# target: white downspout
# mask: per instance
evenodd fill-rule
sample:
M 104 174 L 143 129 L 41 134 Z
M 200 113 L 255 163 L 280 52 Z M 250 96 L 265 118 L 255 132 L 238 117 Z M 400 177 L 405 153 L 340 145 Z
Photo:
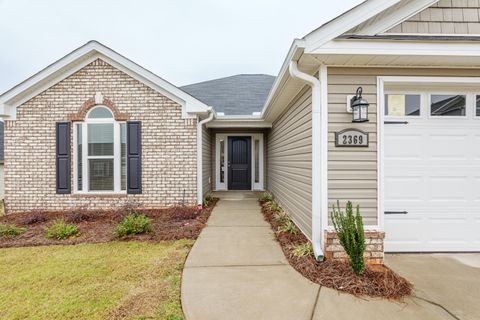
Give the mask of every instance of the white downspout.
M 290 76 L 302 80 L 310 85 L 312 90 L 312 209 L 312 233 L 311 237 L 314 254 L 316 259 L 320 261 L 324 260 L 323 243 L 324 231 L 322 227 L 322 213 L 325 214 L 322 210 L 325 201 L 324 196 L 327 190 L 322 190 L 322 180 L 326 181 L 327 177 L 322 177 L 322 163 L 327 160 L 322 158 L 326 155 L 322 151 L 322 142 L 327 141 L 327 137 L 324 136 L 325 132 L 322 127 L 322 109 L 326 110 L 326 106 L 322 106 L 322 94 L 321 81 L 315 77 L 305 73 L 301 72 L 298 68 L 296 61 L 291 61 L 289 67 Z
M 206 119 L 202 120 L 197 123 L 197 207 L 202 210 L 203 204 L 203 168 L 202 164 L 203 160 L 203 145 L 202 147 L 203 139 L 203 125 L 214 119 L 215 113 L 213 107 L 208 108 L 209 115 Z

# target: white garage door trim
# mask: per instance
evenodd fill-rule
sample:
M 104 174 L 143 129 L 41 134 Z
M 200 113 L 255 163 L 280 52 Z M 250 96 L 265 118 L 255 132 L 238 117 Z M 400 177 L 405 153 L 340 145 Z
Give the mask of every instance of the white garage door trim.
M 377 77 L 377 101 L 379 120 L 377 127 L 379 140 L 378 161 L 378 189 L 379 227 L 385 230 L 385 219 L 384 215 L 385 205 L 385 163 L 384 159 L 385 155 L 384 142 L 385 127 L 384 123 L 385 117 L 384 98 L 387 87 L 389 93 L 395 93 L 395 88 L 408 88 L 403 90 L 406 93 L 415 91 L 420 92 L 414 88 L 424 87 L 428 89 L 422 90 L 424 92 L 446 94 L 454 92 L 457 93 L 466 93 L 470 103 L 467 102 L 467 106 L 472 105 L 472 101 L 477 93 L 472 90 L 480 87 L 480 78 L 475 77 L 388 77 Z M 385 247 L 385 251 L 440 251 L 432 247 L 426 248 L 416 248 L 413 246 L 388 244 L 388 233 L 386 237 Z M 473 251 L 472 247 L 458 247 L 451 246 L 451 251 Z M 424 94 L 422 104 L 429 104 L 429 95 Z M 447 119 L 452 119 L 452 117 L 443 117 L 437 120 L 441 122 Z M 480 118 L 474 114 L 473 119 L 480 121 Z M 432 119 L 429 112 L 427 119 Z M 474 110 L 469 110 L 471 115 Z

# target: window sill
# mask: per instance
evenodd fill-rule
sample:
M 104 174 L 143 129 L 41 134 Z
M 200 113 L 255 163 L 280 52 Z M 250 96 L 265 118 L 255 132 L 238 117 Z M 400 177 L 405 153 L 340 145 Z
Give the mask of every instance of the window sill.
M 91 192 L 89 193 L 74 193 L 73 192 L 72 197 L 77 198 L 123 198 L 127 196 L 127 194 L 126 192 L 116 193 L 112 192 L 108 193 L 104 193 L 98 192 L 99 193 Z

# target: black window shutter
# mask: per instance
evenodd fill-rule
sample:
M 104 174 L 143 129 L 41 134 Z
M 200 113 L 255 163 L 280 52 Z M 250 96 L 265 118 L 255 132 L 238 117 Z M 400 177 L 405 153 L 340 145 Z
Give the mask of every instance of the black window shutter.
M 142 169 L 141 162 L 141 121 L 128 121 L 127 124 L 127 193 L 132 194 L 138 194 L 142 193 L 142 184 L 141 173 Z
M 57 122 L 56 125 L 56 192 L 59 194 L 71 194 L 71 180 L 70 173 L 71 169 L 70 140 L 70 122 Z

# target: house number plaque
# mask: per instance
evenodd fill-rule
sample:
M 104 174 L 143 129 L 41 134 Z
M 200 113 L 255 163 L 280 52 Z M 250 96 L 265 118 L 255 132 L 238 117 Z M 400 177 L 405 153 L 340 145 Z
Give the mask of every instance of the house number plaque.
M 358 129 L 351 128 L 347 128 L 339 132 L 335 132 L 335 147 L 369 147 L 369 137 L 368 133 Z

